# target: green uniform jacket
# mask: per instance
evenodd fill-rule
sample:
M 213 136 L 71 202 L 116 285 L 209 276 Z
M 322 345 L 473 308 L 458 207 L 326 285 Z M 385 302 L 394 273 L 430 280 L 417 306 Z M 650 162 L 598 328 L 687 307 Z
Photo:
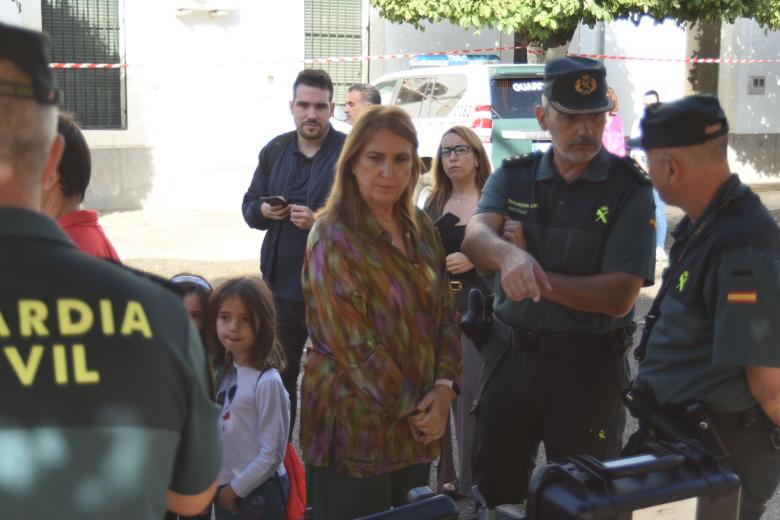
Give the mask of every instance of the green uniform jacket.
M 36 212 L 0 207 L 0 396 L 0 519 L 162 519 L 165 513 L 165 490 L 191 495 L 204 491 L 215 479 L 220 462 L 216 407 L 211 400 L 208 373 L 202 344 L 176 294 L 112 263 L 83 254 L 66 238 L 55 222 Z

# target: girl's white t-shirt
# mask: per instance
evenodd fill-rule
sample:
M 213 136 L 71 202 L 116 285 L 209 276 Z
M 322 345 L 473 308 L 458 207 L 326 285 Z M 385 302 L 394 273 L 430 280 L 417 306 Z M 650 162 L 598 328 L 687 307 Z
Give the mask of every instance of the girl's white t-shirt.
M 230 484 L 238 496 L 244 497 L 262 484 L 276 472 L 281 476 L 285 474 L 283 460 L 288 439 L 290 416 L 288 394 L 276 369 L 268 369 L 263 372 L 251 367 L 233 365 L 232 369 L 228 368 L 221 379 L 218 394 L 224 396 L 224 402 L 218 423 L 223 447 L 223 459 L 217 485 Z

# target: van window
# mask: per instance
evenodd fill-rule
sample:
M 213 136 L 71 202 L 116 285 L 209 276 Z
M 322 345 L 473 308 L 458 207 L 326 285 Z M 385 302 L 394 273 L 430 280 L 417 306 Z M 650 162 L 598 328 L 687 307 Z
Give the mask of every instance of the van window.
M 412 77 L 403 79 L 401 84 L 395 101 L 395 105 L 407 112 L 412 118 L 416 118 L 420 116 L 422 105 L 428 90 L 433 82 L 433 78 L 429 77 Z
M 392 100 L 392 96 L 395 89 L 396 84 L 396 80 L 391 80 L 393 81 L 383 82 L 375 86 L 379 92 L 381 99 L 382 104 L 387 105 L 391 104 Z
M 421 117 L 439 118 L 447 116 L 457 104 L 465 92 L 467 84 L 466 76 L 459 74 L 437 76 L 428 91 L 429 95 L 426 98 Z
M 543 87 L 543 81 L 538 78 L 497 78 L 491 80 L 491 87 L 492 105 L 494 113 L 494 118 L 535 118 L 534 110 L 536 105 L 540 104 Z

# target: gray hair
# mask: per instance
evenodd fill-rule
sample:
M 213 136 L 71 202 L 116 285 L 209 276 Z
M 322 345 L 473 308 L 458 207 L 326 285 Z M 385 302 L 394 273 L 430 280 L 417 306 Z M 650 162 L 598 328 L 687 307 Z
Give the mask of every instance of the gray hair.
M 360 92 L 363 103 L 370 105 L 377 105 L 381 104 L 381 96 L 378 90 L 373 85 L 367 84 L 354 84 L 348 88 L 348 92 L 352 92 L 355 91 Z

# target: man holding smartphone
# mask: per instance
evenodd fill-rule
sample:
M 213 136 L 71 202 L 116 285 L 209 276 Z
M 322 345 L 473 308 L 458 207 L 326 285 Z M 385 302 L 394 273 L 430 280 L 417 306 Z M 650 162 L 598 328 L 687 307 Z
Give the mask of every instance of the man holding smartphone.
M 303 348 L 308 335 L 306 325 L 304 303 L 300 280 L 308 232 L 314 222 L 314 212 L 324 205 L 331 189 L 336 162 L 347 135 L 333 129 L 329 122 L 334 110 L 332 81 L 326 71 L 306 69 L 299 73 L 294 83 L 290 109 L 297 130 L 276 136 L 260 151 L 258 164 L 249 187 L 243 199 L 242 208 L 244 219 L 250 227 L 266 231 L 261 250 L 260 266 L 263 277 L 273 291 L 277 312 L 278 333 L 288 358 L 288 364 L 281 376 L 290 397 L 291 412 L 290 437 L 295 423 L 297 400 L 297 382 Z

